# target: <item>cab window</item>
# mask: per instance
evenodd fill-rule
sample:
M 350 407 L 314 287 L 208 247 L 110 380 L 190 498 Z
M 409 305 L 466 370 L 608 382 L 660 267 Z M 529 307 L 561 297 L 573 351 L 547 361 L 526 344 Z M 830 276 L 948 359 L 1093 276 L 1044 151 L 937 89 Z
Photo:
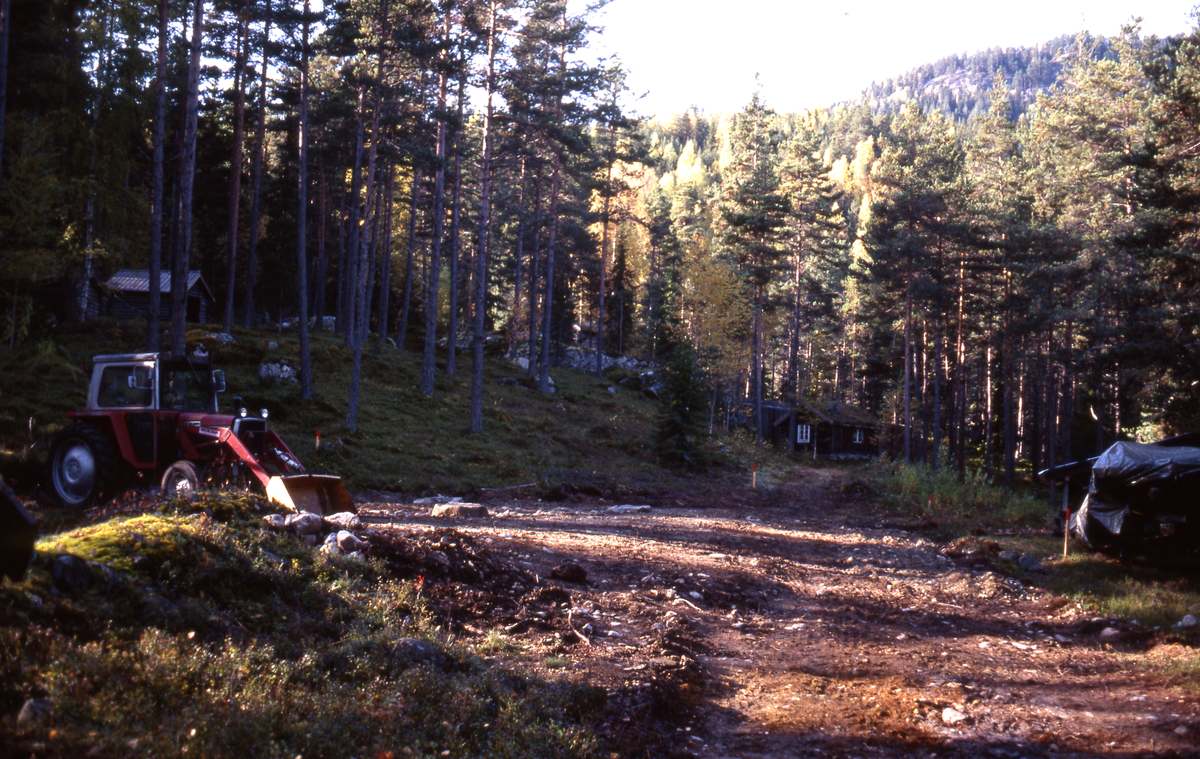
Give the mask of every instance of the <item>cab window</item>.
M 97 405 L 103 408 L 147 407 L 152 404 L 153 390 L 151 368 L 142 366 L 110 366 L 103 368 L 97 400 Z
M 207 399 L 205 391 L 198 377 L 197 373 L 187 368 L 166 370 L 163 389 L 162 406 L 167 409 L 178 410 L 207 411 Z

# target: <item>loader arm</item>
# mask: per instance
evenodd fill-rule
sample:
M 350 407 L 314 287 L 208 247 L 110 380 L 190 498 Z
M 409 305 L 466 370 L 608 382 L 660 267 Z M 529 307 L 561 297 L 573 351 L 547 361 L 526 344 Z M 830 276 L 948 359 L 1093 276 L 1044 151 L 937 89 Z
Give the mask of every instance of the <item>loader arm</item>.
M 297 474 L 279 476 L 270 474 L 229 428 L 222 428 L 218 440 L 229 447 L 259 481 L 266 492 L 268 500 L 275 502 L 295 512 L 308 512 L 324 516 L 341 512 L 356 512 L 352 499 L 339 478 L 334 476 L 306 474 L 303 466 L 273 431 L 268 431 L 265 449 L 273 451 L 289 472 L 294 470 Z

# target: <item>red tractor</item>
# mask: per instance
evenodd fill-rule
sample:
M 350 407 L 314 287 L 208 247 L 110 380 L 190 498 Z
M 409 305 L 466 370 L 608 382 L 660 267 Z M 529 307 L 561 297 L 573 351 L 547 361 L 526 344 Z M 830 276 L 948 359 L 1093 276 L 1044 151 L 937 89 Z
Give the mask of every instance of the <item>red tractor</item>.
M 111 496 L 139 477 L 157 478 L 165 495 L 189 495 L 202 485 L 237 485 L 253 477 L 264 487 L 269 498 L 293 510 L 325 514 L 355 510 L 350 497 L 338 477 L 307 474 L 303 466 L 273 430 L 268 429 L 266 409 L 256 418 L 242 408 L 234 415 L 218 413 L 217 394 L 225 391 L 224 373 L 212 370 L 209 359 L 150 353 L 96 356 L 85 410 L 67 413 L 72 423 L 56 435 L 49 449 L 48 478 L 54 498 L 60 505 L 70 508 L 86 507 Z

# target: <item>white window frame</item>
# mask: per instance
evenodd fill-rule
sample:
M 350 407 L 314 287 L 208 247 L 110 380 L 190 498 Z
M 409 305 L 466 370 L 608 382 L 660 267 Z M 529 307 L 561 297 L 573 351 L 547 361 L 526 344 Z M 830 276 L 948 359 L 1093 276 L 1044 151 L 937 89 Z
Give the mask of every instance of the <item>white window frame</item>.
M 797 424 L 797 444 L 807 444 L 811 442 L 811 426 L 807 424 Z
M 853 442 L 856 444 L 860 444 L 864 442 L 865 438 L 865 431 L 861 428 L 855 428 L 853 436 Z

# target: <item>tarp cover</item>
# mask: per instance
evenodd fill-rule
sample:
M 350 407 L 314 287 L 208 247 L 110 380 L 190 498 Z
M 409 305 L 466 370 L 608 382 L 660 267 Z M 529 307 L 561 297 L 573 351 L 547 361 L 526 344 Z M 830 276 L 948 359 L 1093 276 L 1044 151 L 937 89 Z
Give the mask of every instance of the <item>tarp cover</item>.
M 1189 523 L 1200 519 L 1200 447 L 1168 447 L 1119 441 L 1104 452 L 1094 464 L 1088 493 L 1078 512 L 1072 519 L 1072 529 L 1092 548 L 1104 551 L 1127 547 L 1143 538 L 1146 525 L 1182 517 Z

